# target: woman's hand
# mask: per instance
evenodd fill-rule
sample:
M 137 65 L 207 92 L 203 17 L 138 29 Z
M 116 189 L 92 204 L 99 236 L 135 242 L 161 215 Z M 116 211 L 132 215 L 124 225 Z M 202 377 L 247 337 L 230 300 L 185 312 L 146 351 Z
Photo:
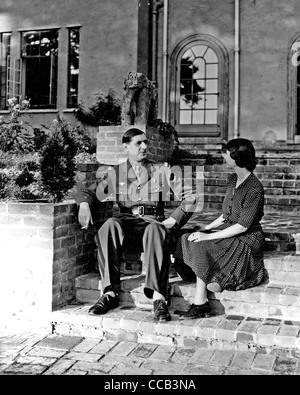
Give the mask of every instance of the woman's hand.
M 199 232 L 194 232 L 188 237 L 188 241 L 193 242 L 198 242 L 206 240 L 209 240 L 210 236 L 210 235 L 205 233 Z

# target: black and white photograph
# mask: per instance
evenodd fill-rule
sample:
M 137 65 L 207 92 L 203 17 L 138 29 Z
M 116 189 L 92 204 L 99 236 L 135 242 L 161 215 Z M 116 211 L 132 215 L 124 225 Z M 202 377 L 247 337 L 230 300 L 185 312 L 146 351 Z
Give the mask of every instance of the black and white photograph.
M 134 393 L 149 391 L 200 391 L 203 387 L 202 376 L 300 376 L 300 1 L 293 0 L 0 0 L 0 376 L 103 376 L 97 386 L 103 391 L 118 390 Z

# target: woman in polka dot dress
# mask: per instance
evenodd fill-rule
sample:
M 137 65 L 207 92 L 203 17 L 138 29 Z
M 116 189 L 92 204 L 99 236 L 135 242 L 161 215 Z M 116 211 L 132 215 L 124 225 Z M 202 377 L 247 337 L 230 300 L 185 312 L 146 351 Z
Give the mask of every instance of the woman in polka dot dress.
M 227 167 L 233 170 L 233 174 L 229 174 L 227 190 L 223 203 L 221 216 L 208 225 L 199 225 L 200 230 L 191 234 L 184 234 L 178 242 L 175 258 L 181 260 L 193 270 L 197 277 L 197 282 L 195 299 L 189 310 L 185 312 L 176 312 L 184 319 L 192 319 L 208 316 L 211 310 L 207 298 L 207 290 L 214 292 L 221 292 L 225 290 L 237 291 L 258 285 L 263 280 L 265 271 L 263 259 L 263 248 L 264 238 L 260 221 L 264 214 L 263 210 L 264 204 L 264 192 L 262 184 L 253 173 L 256 166 L 255 150 L 251 142 L 246 139 L 239 138 L 229 141 L 223 154 Z

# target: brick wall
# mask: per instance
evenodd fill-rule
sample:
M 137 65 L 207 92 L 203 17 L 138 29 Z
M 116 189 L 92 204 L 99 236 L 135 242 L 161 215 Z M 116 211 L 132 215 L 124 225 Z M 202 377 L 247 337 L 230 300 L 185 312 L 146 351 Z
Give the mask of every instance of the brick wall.
M 33 203 L 2 203 L 0 205 L 0 265 L 1 269 L 0 288 L 1 306 L 0 304 L 1 325 L 19 324 L 25 326 L 43 327 L 49 323 L 48 317 L 53 308 L 64 305 L 75 297 L 75 278 L 80 275 L 94 270 L 95 264 L 95 247 L 91 234 L 82 232 L 77 222 L 77 211 L 75 203 L 71 202 L 57 204 Z
M 296 212 L 300 211 L 300 153 L 296 152 L 290 152 L 266 150 L 257 150 L 257 154 L 258 164 L 254 172 L 264 185 L 266 198 L 265 201 L 265 210 L 271 212 Z M 227 183 L 228 172 L 219 151 L 211 149 L 202 154 L 202 158 L 195 159 L 187 158 L 181 158 L 178 163 L 182 166 L 192 166 L 194 170 L 193 177 L 196 177 L 196 168 L 201 169 L 204 165 L 204 209 L 211 210 L 220 209 L 223 201 Z M 101 176 L 97 171 L 100 165 L 103 170 L 106 165 L 94 164 L 88 164 L 78 166 L 77 181 L 77 187 L 89 186 L 96 179 L 96 175 Z
M 262 182 L 265 189 L 265 211 L 272 212 L 300 212 L 300 146 L 297 150 L 292 146 L 287 146 L 287 144 L 277 147 L 261 147 L 261 144 L 256 143 L 256 154 L 258 162 L 255 173 Z M 195 145 L 193 150 L 186 140 L 180 147 L 184 149 L 189 153 L 194 154 L 194 157 L 180 158 L 179 161 L 182 165 L 200 166 L 204 166 L 205 192 L 204 198 L 205 202 L 204 208 L 209 210 L 221 208 L 226 188 L 228 174 L 229 172 L 221 155 L 221 146 L 210 146 L 206 145 L 201 147 Z M 189 144 L 193 143 L 189 140 Z
M 287 152 L 257 151 L 258 164 L 254 172 L 261 181 L 265 190 L 265 210 L 271 212 L 271 211 L 290 212 L 300 212 L 300 154 L 296 152 L 294 153 Z M 214 165 L 205 165 L 205 204 L 207 208 L 221 208 L 221 204 L 223 200 L 226 188 L 226 183 L 228 172 L 224 164 L 216 164 Z M 221 158 L 220 154 L 216 154 L 214 158 Z
M 131 127 L 127 126 L 107 126 L 103 127 L 99 127 L 99 131 L 97 137 L 97 158 L 99 162 L 111 165 L 117 164 L 127 159 L 127 155 L 122 146 L 122 135 Z M 169 161 L 172 155 L 175 142 L 174 138 L 164 138 L 164 136 L 160 135 L 157 129 L 147 126 L 137 126 L 145 132 L 149 141 L 149 153 L 148 158 L 153 161 L 162 162 Z

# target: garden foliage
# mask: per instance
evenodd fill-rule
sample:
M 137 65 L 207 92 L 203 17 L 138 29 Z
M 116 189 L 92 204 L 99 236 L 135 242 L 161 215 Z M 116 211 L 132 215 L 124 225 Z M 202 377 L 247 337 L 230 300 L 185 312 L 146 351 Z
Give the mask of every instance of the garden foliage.
M 76 157 L 77 153 L 90 154 L 93 150 L 92 142 L 79 127 L 74 127 L 65 120 L 59 116 L 48 129 L 38 128 L 33 128 L 24 119 L 29 106 L 29 101 L 11 99 L 8 103 L 10 111 L 9 119 L 0 118 L 0 200 L 34 200 L 45 199 L 52 202 L 59 202 L 67 196 L 69 190 L 75 185 L 76 165 Z
M 94 127 L 98 126 L 121 125 L 121 104 L 120 100 L 115 97 L 115 93 L 111 88 L 106 95 L 100 93 L 96 94 L 96 102 L 86 110 L 83 102 L 79 104 L 78 108 L 76 109 L 75 114 L 76 119 L 82 123 L 83 125 L 94 126 Z

